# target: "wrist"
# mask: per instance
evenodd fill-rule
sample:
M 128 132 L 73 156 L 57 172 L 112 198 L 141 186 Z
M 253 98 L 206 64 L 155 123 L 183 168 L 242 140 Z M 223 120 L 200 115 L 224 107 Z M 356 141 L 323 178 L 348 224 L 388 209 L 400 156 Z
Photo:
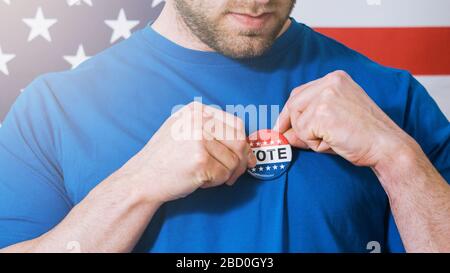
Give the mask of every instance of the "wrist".
M 149 187 L 145 185 L 152 182 L 151 178 L 150 180 L 146 178 L 144 182 L 142 177 L 138 176 L 133 172 L 128 172 L 124 169 L 120 169 L 113 174 L 107 179 L 110 186 L 118 191 L 122 192 L 128 202 L 133 205 L 143 205 L 143 206 L 159 208 L 164 202 L 157 197 L 156 191 L 149 192 Z
M 382 155 L 382 156 L 372 168 L 378 177 L 382 185 L 386 191 L 390 191 L 396 188 L 405 186 L 411 180 L 402 178 L 410 176 L 417 168 L 420 164 L 422 157 L 426 157 L 417 143 L 409 135 L 407 138 L 397 144 L 390 144 Z

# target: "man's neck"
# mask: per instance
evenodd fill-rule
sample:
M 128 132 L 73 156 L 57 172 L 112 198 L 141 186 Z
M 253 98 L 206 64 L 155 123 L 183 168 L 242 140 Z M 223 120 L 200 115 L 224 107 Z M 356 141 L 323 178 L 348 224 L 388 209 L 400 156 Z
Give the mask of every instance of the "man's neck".
M 185 48 L 202 51 L 215 51 L 199 39 L 191 32 L 189 28 L 178 14 L 176 10 L 173 6 L 171 1 L 167 1 L 161 13 L 158 18 L 154 22 L 151 27 L 157 32 L 169 40 Z M 278 35 L 278 37 L 282 35 L 289 27 L 292 21 L 289 18 Z

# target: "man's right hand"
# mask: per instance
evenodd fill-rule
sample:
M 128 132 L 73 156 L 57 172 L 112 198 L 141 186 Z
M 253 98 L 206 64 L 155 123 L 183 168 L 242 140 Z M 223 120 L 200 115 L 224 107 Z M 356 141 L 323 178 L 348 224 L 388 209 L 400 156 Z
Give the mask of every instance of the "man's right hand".
M 214 187 L 225 184 L 231 186 L 247 169 L 256 166 L 256 159 L 246 139 L 245 128 L 242 121 L 237 117 L 217 109 L 193 102 L 171 116 L 153 136 L 146 146 L 120 169 L 114 174 L 132 183 L 139 193 L 143 194 L 145 199 L 154 202 L 161 203 L 185 197 L 199 188 L 205 188 Z

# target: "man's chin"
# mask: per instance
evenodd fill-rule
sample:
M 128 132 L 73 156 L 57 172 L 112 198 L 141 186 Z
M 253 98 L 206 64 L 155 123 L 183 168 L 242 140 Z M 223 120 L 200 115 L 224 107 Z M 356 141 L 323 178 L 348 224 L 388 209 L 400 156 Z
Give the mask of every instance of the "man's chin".
M 244 59 L 260 57 L 266 53 L 268 49 L 266 48 L 246 48 L 244 49 L 232 49 L 218 50 L 218 52 L 225 56 L 235 59 Z

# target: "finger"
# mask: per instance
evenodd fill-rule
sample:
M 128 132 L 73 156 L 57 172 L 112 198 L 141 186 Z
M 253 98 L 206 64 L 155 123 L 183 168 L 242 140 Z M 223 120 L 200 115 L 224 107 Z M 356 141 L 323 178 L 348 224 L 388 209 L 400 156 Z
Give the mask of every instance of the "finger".
M 330 146 L 322 139 L 318 146 L 316 151 L 322 153 L 334 153 Z
M 243 138 L 245 139 L 245 129 L 244 124 L 242 120 L 236 116 L 224 111 L 210 106 L 204 105 L 203 104 L 203 109 L 204 113 L 211 115 L 216 119 L 223 122 L 224 123 L 231 127 L 238 129 L 239 131 L 243 131 Z
M 220 142 L 214 139 L 212 140 L 207 140 L 205 141 L 205 145 L 207 150 L 210 155 L 211 156 L 223 165 L 232 173 L 238 168 L 240 164 L 240 160 L 238 156 L 232 151 L 227 147 Z
M 250 147 L 247 142 L 245 128 L 243 121 L 239 118 L 231 114 L 215 108 L 208 106 L 204 106 L 204 112 L 208 113 L 214 117 L 214 123 L 205 126 L 206 131 L 207 131 L 216 139 L 221 142 L 226 146 L 236 153 L 241 159 L 247 157 L 247 163 L 249 163 L 249 168 L 256 163 L 256 157 L 252 153 L 248 153 Z
M 284 135 L 290 144 L 291 145 L 297 148 L 301 149 L 310 150 L 310 147 L 305 143 L 297 137 L 297 135 L 294 130 L 292 128 L 287 131 Z M 320 145 L 319 144 L 319 149 L 321 153 L 325 153 L 329 154 L 336 155 L 336 152 L 331 148 L 329 147 L 327 143 L 322 141 Z
M 289 130 L 292 126 L 291 127 L 289 108 L 287 106 L 292 97 L 298 94 L 303 92 L 305 90 L 322 82 L 324 78 L 320 78 L 302 85 L 296 88 L 292 91 L 288 100 L 282 110 L 274 126 L 274 130 L 279 132 L 283 134 L 284 133 Z
M 297 137 L 297 135 L 294 129 L 290 128 L 292 129 L 290 129 L 284 133 L 284 135 L 290 144 L 291 145 L 297 148 L 302 149 L 309 149 L 309 146 Z
M 292 120 L 293 128 L 295 132 L 296 137 L 302 142 L 310 149 L 317 152 L 325 152 L 331 150 L 331 147 L 322 139 L 320 129 L 320 119 L 315 116 L 315 107 L 313 106 L 309 108 L 304 112 L 297 116 Z
M 208 188 L 220 186 L 230 179 L 232 172 L 228 171 L 230 170 L 224 166 L 221 162 L 217 161 L 214 157 L 210 156 L 205 172 L 206 180 L 201 187 L 202 188 Z
M 277 131 L 282 134 L 286 132 L 291 128 L 290 115 L 288 107 L 285 105 L 282 110 L 274 126 L 273 130 Z
M 221 130 L 212 130 L 211 127 L 213 126 L 206 126 L 205 130 L 205 134 L 215 139 L 219 143 L 229 150 L 237 160 L 238 166 L 233 166 L 233 173 L 229 180 L 225 183 L 228 185 L 233 185 L 236 181 L 247 169 L 256 166 L 257 161 L 255 156 L 251 150 L 250 146 L 246 140 L 241 140 L 241 138 L 236 139 L 234 136 L 246 133 L 239 130 L 228 125 L 219 120 L 215 120 L 214 128 L 225 128 Z M 220 159 L 220 152 L 225 152 L 221 147 L 220 150 L 215 151 L 215 155 Z M 227 133 L 224 135 L 224 131 Z M 228 165 L 232 165 L 231 163 Z
M 286 104 L 287 108 L 289 108 L 291 113 L 295 111 L 301 113 L 305 111 L 309 105 L 312 105 L 315 100 L 316 100 L 323 90 L 329 87 L 329 83 L 323 79 L 321 79 L 314 82 L 314 84 L 310 84 L 306 87 L 299 89 L 299 91 L 294 91 L 295 94 L 291 96 Z
M 220 120 L 214 119 L 204 126 L 204 130 L 207 134 L 209 136 L 215 139 L 227 147 L 237 155 L 242 162 L 243 166 L 252 167 L 256 162 L 256 158 L 253 153 L 249 153 L 250 149 L 250 146 L 245 137 L 245 132 L 241 129 L 230 126 Z
M 313 117 L 311 111 L 306 111 L 300 114 L 295 112 L 291 114 L 291 118 L 292 128 L 296 136 L 300 141 L 306 145 L 307 149 L 313 149 L 315 146 L 317 140 L 314 134 L 314 131 L 310 121 Z

